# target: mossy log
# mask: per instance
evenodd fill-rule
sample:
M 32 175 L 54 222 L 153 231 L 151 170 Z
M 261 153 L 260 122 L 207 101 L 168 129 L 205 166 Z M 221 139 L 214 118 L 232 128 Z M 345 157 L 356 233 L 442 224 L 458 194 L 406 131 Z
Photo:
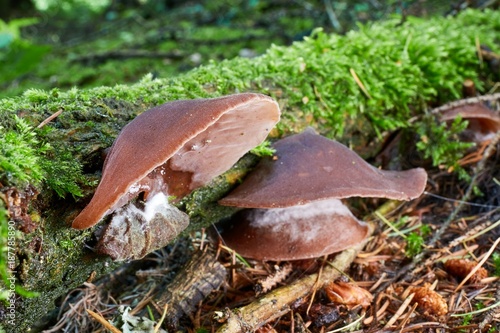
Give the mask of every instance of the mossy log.
M 377 152 L 373 142 L 380 142 L 385 132 L 413 126 L 407 120 L 425 113 L 427 102 L 445 102 L 459 97 L 464 79 L 472 79 L 480 90 L 487 87 L 479 78 L 492 76 L 485 66 L 480 67 L 476 52 L 476 39 L 498 52 L 495 42 L 500 29 L 500 13 L 491 11 L 480 12 L 468 11 L 455 18 L 437 18 L 426 21 L 410 20 L 403 23 L 396 19 L 364 27 L 345 36 L 327 35 L 318 30 L 306 40 L 287 47 L 272 46 L 267 53 L 255 59 L 235 59 L 205 66 L 173 79 L 154 79 L 149 75 L 133 86 L 104 87 L 87 90 L 72 89 L 66 92 L 29 90 L 19 97 L 0 100 L 0 247 L 0 274 L 7 290 L 13 280 L 17 286 L 13 297 L 0 305 L 0 323 L 8 332 L 36 331 L 37 322 L 57 305 L 57 298 L 85 281 L 108 273 L 119 265 L 91 251 L 94 243 L 93 229 L 82 231 L 70 229 L 71 221 L 90 199 L 99 179 L 103 161 L 102 151 L 110 146 L 122 127 L 136 116 L 151 107 L 171 100 L 210 97 L 245 91 L 261 92 L 275 97 L 284 111 L 276 136 L 300 131 L 310 124 L 328 137 L 335 137 L 369 155 Z M 189 214 L 191 223 L 185 233 L 206 227 L 235 211 L 215 204 L 258 160 L 257 156 L 248 153 L 229 171 L 182 201 L 178 206 Z M 36 292 L 37 296 L 26 297 L 27 291 Z M 7 297 L 3 287 L 0 297 Z

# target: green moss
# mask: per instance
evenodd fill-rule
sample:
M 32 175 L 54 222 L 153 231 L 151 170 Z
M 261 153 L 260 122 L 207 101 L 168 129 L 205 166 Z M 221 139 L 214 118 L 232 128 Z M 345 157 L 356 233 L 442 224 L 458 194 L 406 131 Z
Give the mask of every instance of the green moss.
M 349 33 L 345 36 L 329 35 L 317 30 L 303 41 L 295 43 L 290 47 L 273 46 L 262 56 L 255 59 L 237 58 L 208 65 L 172 79 L 153 79 L 149 75 L 133 86 L 121 85 L 84 90 L 73 89 L 63 92 L 58 90 L 44 91 L 34 89 L 26 91 L 22 97 L 0 100 L 2 124 L 13 124 L 8 127 L 0 127 L 3 139 L 0 172 L 2 179 L 12 182 L 26 181 L 37 182 L 43 179 L 60 195 L 67 193 L 79 196 L 78 185 L 82 182 L 81 167 L 76 160 L 72 164 L 67 157 L 74 151 L 66 151 L 52 163 L 45 154 L 48 147 L 42 143 L 48 135 L 35 132 L 32 127 L 39 123 L 49 114 L 61 109 L 65 111 L 58 119 L 61 124 L 69 118 L 67 127 L 84 125 L 74 123 L 82 119 L 87 124 L 96 124 L 114 116 L 116 105 L 106 106 L 110 99 L 116 103 L 127 102 L 138 108 L 126 121 L 149 106 L 176 99 L 193 98 L 222 95 L 239 91 L 256 90 L 281 97 L 284 113 L 281 128 L 299 130 L 294 122 L 311 114 L 313 124 L 321 124 L 320 132 L 331 137 L 345 137 L 362 127 L 367 140 L 387 130 L 408 127 L 408 118 L 425 113 L 425 102 L 439 100 L 443 102 L 459 97 L 462 81 L 466 78 L 473 79 L 480 89 L 483 85 L 479 79 L 481 73 L 475 51 L 475 38 L 495 49 L 495 41 L 500 25 L 500 13 L 491 11 L 466 11 L 456 18 L 438 18 L 426 20 L 410 19 L 399 27 L 397 19 L 361 26 L 359 31 Z M 448 154 L 449 145 L 442 148 L 446 151 L 434 156 L 435 163 L 448 164 L 456 158 L 456 154 Z M 102 131 L 108 134 L 96 140 L 110 142 L 121 126 L 109 125 Z M 433 135 L 427 135 L 433 148 L 455 132 L 444 131 L 437 141 L 432 141 Z M 420 134 L 432 134 L 436 129 L 426 125 Z M 369 95 L 361 90 L 353 76 L 354 71 Z M 23 120 L 15 115 L 22 110 L 30 110 Z M 47 175 L 60 174 L 64 175 L 55 180 Z M 460 151 L 462 146 L 449 149 Z
M 256 147 L 254 148 L 250 151 L 251 153 L 260 157 L 267 156 L 271 156 L 275 153 L 275 149 L 271 147 L 271 145 L 270 141 L 266 140 Z
M 9 298 L 9 293 L 5 287 L 8 283 L 7 278 L 9 277 L 8 262 L 8 222 L 7 218 L 8 214 L 3 202 L 0 199 L 0 285 L 2 286 L 0 294 L 0 301 L 5 301 Z
M 311 124 L 322 134 L 351 142 L 359 140 L 374 141 L 385 131 L 402 128 L 417 132 L 434 148 L 453 137 L 465 125 L 457 123 L 449 131 L 425 116 L 427 103 L 442 103 L 459 96 L 462 82 L 465 78 L 473 79 L 479 89 L 488 88 L 479 79 L 484 74 L 475 55 L 475 38 L 499 52 L 495 43 L 500 27 L 500 13 L 491 11 L 467 11 L 455 18 L 439 18 L 423 21 L 410 19 L 400 27 L 398 19 L 372 24 L 345 36 L 329 35 L 317 30 L 308 38 L 289 47 L 273 46 L 263 56 L 253 59 L 237 58 L 220 62 L 213 62 L 183 75 L 167 79 L 154 79 L 150 74 L 134 85 L 119 85 L 82 90 L 28 90 L 22 96 L 0 100 L 0 180 L 4 186 L 20 186 L 28 182 L 45 189 L 36 204 L 41 205 L 43 227 L 23 239 L 18 255 L 23 261 L 20 278 L 27 289 L 40 291 L 43 297 L 24 300 L 19 312 L 26 315 L 19 327 L 25 329 L 53 305 L 54 300 L 67 288 L 75 286 L 84 281 L 93 269 L 99 274 L 110 271 L 109 261 L 95 256 L 85 248 L 92 231 L 76 231 L 67 227 L 85 201 L 75 203 L 69 199 L 63 201 L 53 194 L 89 197 L 99 176 L 102 150 L 110 146 L 122 127 L 147 108 L 172 100 L 210 97 L 245 91 L 257 91 L 276 97 L 284 111 L 278 133 L 296 132 Z M 217 206 L 216 201 L 233 187 L 258 158 L 251 153 L 230 171 L 182 201 L 181 206 L 190 216 L 192 223 L 189 230 L 198 229 L 231 213 L 230 209 Z M 438 165 L 453 164 L 465 147 L 445 144 L 437 155 L 430 155 Z M 59 110 L 62 114 L 39 130 L 36 126 Z M 42 253 L 32 249 L 37 237 L 43 240 Z M 366 92 L 362 91 L 352 73 L 358 77 Z M 410 118 L 418 119 L 416 123 L 408 124 Z M 84 268 L 78 265 L 84 259 Z
M 256 155 L 251 154 L 247 154 L 236 163 L 232 168 L 222 175 L 214 179 L 205 187 L 196 190 L 180 202 L 179 207 L 188 213 L 190 220 L 188 228 L 184 231 L 182 235 L 188 234 L 188 233 L 216 223 L 223 219 L 228 217 L 238 210 L 233 207 L 218 206 L 217 201 L 226 195 L 230 190 L 236 186 L 241 179 L 259 160 Z
M 14 114 L 12 119 L 15 124 L 14 128 L 10 130 L 0 125 L 0 180 L 6 183 L 22 186 L 29 182 L 37 184 L 44 178 L 44 174 L 40 164 L 41 156 L 48 148 L 47 144 L 42 144 L 33 128 L 23 119 Z
M 498 252 L 494 252 L 492 256 L 493 264 L 494 265 L 493 270 L 493 274 L 496 276 L 500 277 L 500 253 Z

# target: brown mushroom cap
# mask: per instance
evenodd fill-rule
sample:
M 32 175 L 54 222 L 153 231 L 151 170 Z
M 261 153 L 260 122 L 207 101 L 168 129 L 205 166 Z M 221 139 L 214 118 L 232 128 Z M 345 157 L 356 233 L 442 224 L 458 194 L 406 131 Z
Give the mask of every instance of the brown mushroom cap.
M 465 139 L 481 142 L 492 138 L 500 129 L 500 116 L 482 103 L 475 103 L 473 104 L 468 104 L 457 106 L 442 112 L 440 116 L 442 121 L 451 121 L 455 119 L 459 116 L 463 119 L 468 121 L 468 127 L 464 132 Z
M 141 192 L 152 193 L 163 192 L 168 195 L 181 197 L 190 191 L 207 183 L 214 177 L 229 169 L 243 154 L 263 141 L 279 119 L 280 114 L 278 104 L 271 98 L 262 94 L 245 93 L 210 99 L 186 100 L 170 102 L 151 109 L 138 116 L 123 129 L 112 146 L 104 164 L 102 178 L 91 201 L 73 222 L 72 227 L 78 229 L 90 228 L 105 216 L 126 203 Z
M 221 205 L 251 208 L 266 208 L 287 207 L 329 198 L 368 197 L 376 197 L 403 200 L 410 200 L 419 196 L 425 188 L 427 177 L 425 170 L 420 168 L 403 171 L 384 171 L 373 167 L 351 150 L 339 143 L 320 136 L 311 129 L 307 129 L 303 133 L 291 136 L 279 141 L 274 144 L 276 158 L 264 158 L 242 184 L 235 189 L 227 196 L 219 201 Z
M 314 258 L 341 251 L 361 242 L 367 236 L 368 228 L 366 224 L 357 220 L 348 209 L 337 199 L 315 201 L 307 204 L 284 208 L 262 209 L 245 209 L 235 214 L 231 219 L 232 224 L 222 234 L 225 243 L 239 254 L 245 257 L 261 260 L 294 260 Z

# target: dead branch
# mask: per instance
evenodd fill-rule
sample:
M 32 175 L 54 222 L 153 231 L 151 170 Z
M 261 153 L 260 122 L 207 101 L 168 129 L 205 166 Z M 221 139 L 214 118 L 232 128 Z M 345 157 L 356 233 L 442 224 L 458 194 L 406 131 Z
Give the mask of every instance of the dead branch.
M 225 268 L 220 262 L 216 260 L 215 251 L 211 246 L 207 246 L 204 251 L 197 251 L 176 276 L 167 288 L 163 287 L 159 288 L 159 292 L 152 300 L 162 309 L 167 307 L 165 324 L 172 332 L 177 326 L 180 316 L 192 314 L 197 307 L 199 302 L 205 299 L 211 292 L 219 287 L 226 278 L 227 273 Z
M 119 50 L 117 51 L 111 51 L 102 53 L 92 54 L 81 56 L 74 59 L 73 58 L 73 62 L 80 62 L 86 64 L 97 64 L 105 62 L 109 60 L 121 60 L 139 58 L 144 58 L 157 59 L 155 58 L 177 60 L 182 59 L 186 56 L 179 52 L 156 52 L 144 50 Z
M 466 105 L 480 103 L 488 102 L 493 103 L 499 103 L 500 99 L 500 93 L 494 93 L 496 94 L 491 94 L 480 96 L 454 101 L 441 106 L 430 111 L 431 114 L 438 114 L 447 110 L 453 109 L 453 108 Z

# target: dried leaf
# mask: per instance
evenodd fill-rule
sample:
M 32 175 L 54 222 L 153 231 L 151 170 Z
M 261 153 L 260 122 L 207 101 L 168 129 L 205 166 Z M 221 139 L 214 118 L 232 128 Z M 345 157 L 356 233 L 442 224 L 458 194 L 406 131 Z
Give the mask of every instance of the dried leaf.
M 373 295 L 368 291 L 354 284 L 346 282 L 342 282 L 333 282 L 325 287 L 325 291 L 328 298 L 333 302 L 343 304 L 349 306 L 355 306 L 360 305 L 364 308 L 368 307 L 371 303 L 373 299 Z

